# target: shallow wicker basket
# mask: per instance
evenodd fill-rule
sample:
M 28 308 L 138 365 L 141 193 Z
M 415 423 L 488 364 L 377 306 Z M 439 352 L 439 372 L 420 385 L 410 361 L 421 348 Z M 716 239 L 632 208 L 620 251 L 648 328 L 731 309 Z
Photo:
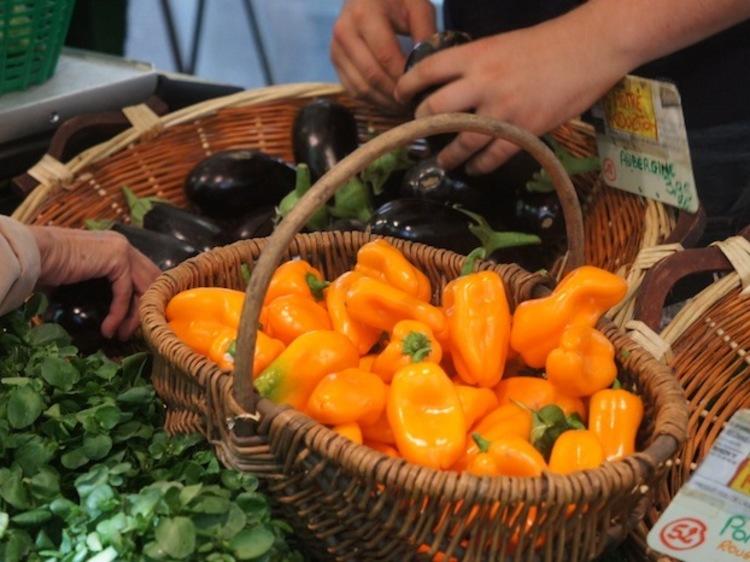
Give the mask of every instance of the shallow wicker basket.
M 672 367 L 688 398 L 689 415 L 688 438 L 665 477 L 654 490 L 654 502 L 633 537 L 641 549 L 642 559 L 660 557 L 646 548 L 645 540 L 646 534 L 707 453 L 726 423 L 740 409 L 750 407 L 750 287 L 750 227 L 739 235 L 718 243 L 712 247 L 685 251 L 664 260 L 648 273 L 643 283 L 636 307 L 636 320 L 627 324 L 632 336 L 657 358 Z M 694 296 L 663 329 L 659 326 L 666 297 L 681 280 L 697 274 L 714 274 L 727 273 Z
M 362 233 L 320 233 L 295 236 L 312 212 L 354 174 L 380 154 L 426 135 L 466 130 L 491 134 L 519 144 L 541 162 L 552 178 L 565 211 L 569 244 L 569 268 L 583 262 L 581 214 L 572 185 L 552 153 L 536 138 L 507 124 L 455 113 L 411 122 L 382 134 L 350 155 L 317 183 L 268 239 L 244 241 L 200 255 L 163 274 L 144 296 L 141 307 L 143 332 L 155 355 L 153 382 L 168 407 L 167 426 L 172 431 L 204 431 L 224 464 L 263 476 L 267 489 L 284 517 L 292 524 L 310 555 L 330 560 L 431 560 L 439 552 L 448 560 L 524 560 L 571 561 L 591 559 L 633 528 L 646 509 L 651 487 L 659 483 L 667 463 L 685 437 L 687 414 L 684 398 L 669 369 L 640 348 L 607 321 L 600 326 L 619 352 L 621 381 L 639 392 L 647 408 L 639 440 L 640 452 L 619 461 L 567 476 L 546 474 L 537 478 L 483 477 L 418 467 L 351 442 L 297 411 L 257 397 L 252 386 L 251 360 L 260 306 L 271 275 L 280 260 L 300 256 L 321 269 L 329 280 L 352 267 L 359 248 L 372 238 Z M 216 365 L 183 345 L 169 329 L 165 316 L 166 303 L 179 291 L 196 286 L 243 287 L 241 267 L 244 262 L 253 268 L 238 337 L 237 367 L 233 376 L 221 372 Z M 391 241 L 429 277 L 436 294 L 459 272 L 465 258 L 457 254 L 399 240 Z M 479 267 L 497 271 L 506 282 L 511 308 L 519 302 L 547 291 L 547 279 L 514 266 L 483 263 Z
M 133 126 L 109 140 L 85 151 L 66 162 L 60 162 L 62 150 L 47 155 L 29 171 L 23 186 L 27 190 L 29 183 L 39 183 L 13 216 L 26 223 L 81 227 L 88 218 L 127 220 L 128 213 L 121 189 L 125 184 L 140 196 L 158 196 L 181 206 L 186 204 L 182 188 L 185 176 L 197 161 L 219 150 L 242 147 L 259 149 L 288 160 L 292 160 L 291 125 L 297 110 L 313 97 L 331 97 L 350 107 L 356 116 L 363 142 L 399 123 L 400 119 L 382 115 L 372 108 L 347 98 L 339 86 L 327 84 L 294 84 L 253 90 L 211 100 L 159 117 L 146 105 L 125 108 L 124 113 Z M 660 245 L 666 243 L 667 254 L 690 243 L 691 216 L 677 213 L 659 203 L 607 187 L 596 172 L 573 178 L 583 204 L 586 262 L 625 274 L 634 262 L 652 264 L 655 256 L 667 255 Z M 576 120 L 553 131 L 553 136 L 572 153 L 581 156 L 597 154 L 592 127 Z M 632 279 L 634 289 L 640 278 L 640 267 Z M 559 270 L 565 262 L 558 260 Z

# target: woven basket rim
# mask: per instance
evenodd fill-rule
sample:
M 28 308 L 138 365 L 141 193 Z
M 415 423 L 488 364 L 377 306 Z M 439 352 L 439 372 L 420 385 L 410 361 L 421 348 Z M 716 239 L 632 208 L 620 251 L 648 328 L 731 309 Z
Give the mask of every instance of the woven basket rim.
M 576 493 L 574 497 L 579 497 L 592 487 L 592 482 L 599 477 L 612 476 L 607 480 L 618 484 L 609 487 L 609 491 L 632 489 L 632 482 L 642 482 L 646 476 L 665 463 L 674 455 L 685 438 L 684 429 L 687 422 L 687 408 L 681 388 L 667 367 L 629 339 L 624 332 L 604 318 L 598 327 L 616 335 L 621 342 L 613 342 L 618 350 L 627 344 L 629 354 L 639 354 L 644 366 L 637 374 L 657 370 L 673 401 L 683 402 L 682 415 L 686 423 L 674 419 L 674 431 L 665 430 L 651 435 L 651 441 L 645 449 L 613 462 L 607 462 L 598 468 L 562 475 L 546 473 L 539 477 L 481 477 L 466 473 L 438 470 L 412 464 L 402 459 L 393 459 L 364 445 L 357 445 L 300 412 L 283 405 L 276 404 L 266 399 L 260 399 L 257 413 L 275 423 L 295 423 L 309 426 L 306 431 L 324 432 L 328 444 L 335 445 L 342 453 L 336 458 L 343 468 L 354 471 L 362 470 L 362 462 L 353 462 L 352 452 L 362 453 L 371 471 L 382 472 L 384 484 L 405 486 L 403 466 L 416 471 L 425 478 L 408 479 L 410 488 L 427 493 L 440 481 L 442 498 L 461 499 L 465 486 L 470 484 L 491 492 L 511 488 L 510 494 L 501 494 L 505 500 L 522 499 L 534 503 L 533 495 L 539 503 L 550 500 L 538 492 L 548 489 L 549 484 L 568 483 Z M 206 386 L 212 377 L 224 377 L 226 385 L 231 385 L 232 374 L 223 372 L 209 359 L 194 352 L 181 342 L 168 327 L 165 315 L 166 303 L 175 293 L 176 285 L 171 273 L 167 271 L 148 289 L 141 302 L 141 317 L 144 334 L 151 348 L 185 372 L 196 373 L 197 385 Z M 236 242 L 231 245 L 211 250 L 178 265 L 172 271 L 218 264 L 236 248 L 255 243 L 264 243 L 267 238 Z M 296 234 L 295 240 L 329 238 L 335 243 L 334 233 L 319 232 L 308 234 Z M 396 240 L 400 245 L 429 248 L 443 256 L 464 257 L 447 250 L 437 249 L 421 244 Z M 383 237 L 360 233 L 348 233 L 356 240 L 365 241 Z M 243 411 L 228 392 L 232 410 L 241 415 Z M 481 261 L 481 266 L 493 269 L 509 267 Z M 549 280 L 540 275 L 538 285 L 543 288 Z M 318 453 L 325 455 L 325 450 L 316 447 Z M 190 360 L 181 360 L 182 353 Z

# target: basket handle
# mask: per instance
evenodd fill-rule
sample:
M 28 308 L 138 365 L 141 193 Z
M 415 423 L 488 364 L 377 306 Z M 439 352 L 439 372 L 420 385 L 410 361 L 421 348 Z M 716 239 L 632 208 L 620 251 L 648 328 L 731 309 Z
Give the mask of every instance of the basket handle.
M 60 161 L 67 161 L 74 155 L 79 153 L 86 147 L 91 145 L 90 137 L 99 138 L 109 138 L 133 125 L 120 110 L 97 113 L 86 113 L 72 117 L 61 124 L 52 136 L 46 154 Z M 25 197 L 39 185 L 39 181 L 27 173 L 22 173 L 11 180 Z M 165 115 L 169 109 L 166 103 L 155 95 L 148 98 L 144 103 L 157 115 Z
M 531 133 L 507 123 L 470 114 L 454 113 L 433 116 L 408 122 L 383 133 L 353 152 L 317 181 L 271 235 L 256 263 L 247 289 L 239 329 L 233 392 L 236 401 L 246 412 L 254 412 L 258 398 L 253 387 L 252 368 L 258 319 L 263 300 L 271 277 L 289 243 L 318 208 L 326 203 L 339 187 L 381 155 L 417 139 L 437 134 L 468 131 L 484 134 L 510 141 L 528 152 L 540 163 L 549 175 L 555 188 L 563 210 L 566 227 L 569 255 L 566 266 L 568 270 L 582 265 L 584 261 L 584 237 L 582 213 L 573 184 L 562 166 L 549 148 Z
M 644 278 L 635 304 L 634 319 L 641 321 L 653 330 L 658 332 L 662 311 L 667 297 L 675 285 L 681 280 L 693 274 L 702 273 L 734 271 L 733 266 L 722 251 L 716 246 L 702 248 L 690 249 L 672 255 L 658 263 L 647 272 Z M 750 225 L 738 234 L 750 241 Z

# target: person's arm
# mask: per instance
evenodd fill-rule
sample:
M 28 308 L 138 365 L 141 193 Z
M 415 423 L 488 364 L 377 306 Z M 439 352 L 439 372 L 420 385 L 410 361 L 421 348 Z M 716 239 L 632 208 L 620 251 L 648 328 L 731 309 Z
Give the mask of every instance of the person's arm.
M 4 216 L 0 216 L 0 316 L 21 305 L 34 289 L 40 272 L 40 257 L 38 249 L 31 231 L 23 225 Z
M 398 81 L 395 98 L 403 103 L 430 85 L 446 84 L 423 102 L 417 110 L 417 116 L 456 111 L 467 111 L 508 121 L 541 135 L 585 111 L 623 76 L 642 64 L 686 47 L 750 17 L 750 0 L 591 0 L 580 7 L 560 17 L 532 27 L 490 37 L 434 55 L 424 60 Z M 473 157 L 466 166 L 469 173 L 487 173 L 502 163 L 519 149 L 502 140 L 490 142 L 486 136 L 462 132 L 439 156 L 440 163 L 450 169 Z
M 626 2 L 615 0 L 592 0 L 570 15 L 580 20 L 582 25 L 599 25 L 604 35 L 611 38 L 614 47 L 629 63 L 631 70 L 645 63 L 680 50 L 750 18 L 750 3 L 746 0 L 630 0 Z

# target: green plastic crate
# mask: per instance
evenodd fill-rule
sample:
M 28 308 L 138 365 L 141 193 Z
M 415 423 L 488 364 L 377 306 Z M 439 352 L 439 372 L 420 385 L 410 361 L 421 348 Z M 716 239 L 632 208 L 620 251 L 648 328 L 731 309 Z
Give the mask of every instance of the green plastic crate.
M 33 85 L 42 83 L 50 78 L 54 73 L 67 32 L 75 0 L 0 0 L 0 94 L 12 91 L 24 90 Z

